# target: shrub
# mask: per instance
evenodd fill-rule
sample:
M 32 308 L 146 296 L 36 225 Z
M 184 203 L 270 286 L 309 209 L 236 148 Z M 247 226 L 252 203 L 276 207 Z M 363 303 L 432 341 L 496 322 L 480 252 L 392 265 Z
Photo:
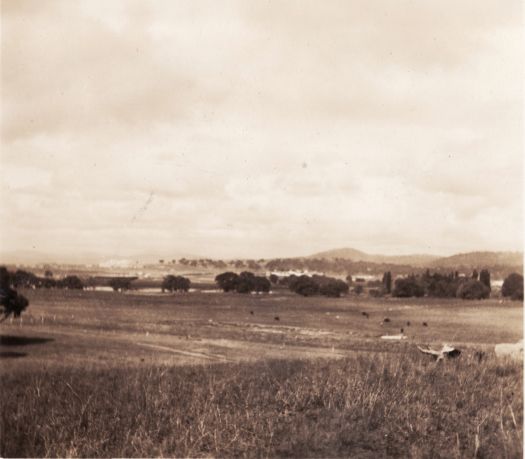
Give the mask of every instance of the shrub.
M 356 285 L 353 290 L 353 294 L 354 293 L 357 295 L 359 295 L 363 293 L 364 289 L 362 285 Z
M 395 283 L 395 287 L 392 293 L 393 297 L 422 297 L 425 292 L 424 288 L 420 281 L 414 276 L 410 276 L 405 278 L 396 279 Z
M 479 281 L 472 278 L 461 283 L 457 290 L 456 297 L 463 299 L 470 299 L 474 300 L 485 299 L 490 296 L 490 291 L 488 287 L 483 283 Z
M 382 296 L 382 291 L 379 289 L 369 289 L 369 295 L 376 298 Z
M 514 300 L 523 300 L 523 284 L 524 280 L 522 275 L 518 273 L 512 273 L 505 279 L 502 288 L 501 292 L 504 297 L 510 297 Z

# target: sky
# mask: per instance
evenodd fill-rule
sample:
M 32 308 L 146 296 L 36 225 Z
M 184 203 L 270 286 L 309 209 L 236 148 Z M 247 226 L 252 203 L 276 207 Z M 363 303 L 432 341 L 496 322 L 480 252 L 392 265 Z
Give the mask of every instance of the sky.
M 119 258 L 147 255 L 169 259 L 182 256 L 267 258 L 306 255 L 331 248 L 352 247 L 371 253 L 398 254 L 421 253 L 445 255 L 476 250 L 523 250 L 524 45 L 521 1 L 471 0 L 410 1 L 406 0 L 251 1 L 3 0 L 1 4 L 1 91 L 0 254 L 12 256 L 52 255 L 55 260 Z

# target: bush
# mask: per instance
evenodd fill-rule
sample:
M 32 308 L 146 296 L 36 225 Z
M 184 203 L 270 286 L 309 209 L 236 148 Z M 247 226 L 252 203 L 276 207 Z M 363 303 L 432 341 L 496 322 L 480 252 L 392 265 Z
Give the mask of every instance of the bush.
M 479 281 L 472 278 L 461 283 L 457 290 L 456 297 L 463 299 L 467 299 L 476 300 L 489 298 L 490 294 L 489 288 L 483 283 Z
M 357 295 L 359 295 L 363 293 L 364 289 L 362 285 L 356 285 L 353 290 L 353 294 L 354 293 Z
M 382 292 L 380 289 L 369 289 L 369 292 L 368 292 L 371 297 L 376 297 L 374 298 L 381 297 L 383 293 Z
M 392 293 L 393 297 L 422 297 L 425 292 L 424 288 L 420 281 L 414 276 L 410 276 L 405 278 L 396 279 L 395 283 L 395 287 Z
M 523 292 L 523 284 L 524 280 L 523 276 L 517 273 L 512 273 L 505 279 L 502 288 L 501 292 L 504 297 L 510 297 L 514 300 L 523 300 L 524 297 Z
M 182 276 L 167 275 L 163 280 L 161 286 L 162 292 L 166 291 L 166 290 L 170 292 L 179 291 L 187 292 L 192 284 L 189 279 Z

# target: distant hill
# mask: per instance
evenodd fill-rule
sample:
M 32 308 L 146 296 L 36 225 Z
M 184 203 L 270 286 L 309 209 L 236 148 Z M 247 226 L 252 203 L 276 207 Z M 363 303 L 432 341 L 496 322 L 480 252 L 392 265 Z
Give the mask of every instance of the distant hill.
M 479 268 L 495 266 L 510 266 L 523 267 L 523 253 L 519 252 L 494 252 L 484 251 L 482 252 L 473 252 L 457 254 L 452 256 L 439 258 L 430 263 L 429 267 L 455 268 L 463 266 L 464 267 Z
M 341 248 L 317 253 L 310 256 L 307 258 L 318 258 L 333 259 L 338 258 L 355 261 L 363 261 L 367 262 L 406 265 L 417 266 L 429 265 L 440 257 L 426 254 L 398 255 L 393 255 L 369 254 L 353 248 Z

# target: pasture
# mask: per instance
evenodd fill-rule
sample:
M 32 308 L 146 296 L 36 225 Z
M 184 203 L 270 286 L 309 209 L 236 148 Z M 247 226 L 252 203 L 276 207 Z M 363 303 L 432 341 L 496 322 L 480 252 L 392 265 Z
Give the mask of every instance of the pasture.
M 284 290 L 265 295 L 243 295 L 198 291 L 186 294 L 149 294 L 130 292 L 23 290 L 31 305 L 21 320 L 5 321 L 1 326 L 2 406 L 0 455 L 4 456 L 234 456 L 473 457 L 522 457 L 522 363 L 496 360 L 492 352 L 495 343 L 516 341 L 522 337 L 522 304 L 518 302 L 377 298 L 303 298 Z M 463 350 L 458 359 L 437 364 L 416 350 L 415 344 L 443 345 L 444 341 Z M 381 335 L 400 334 L 401 327 L 408 339 L 398 342 L 380 340 Z

